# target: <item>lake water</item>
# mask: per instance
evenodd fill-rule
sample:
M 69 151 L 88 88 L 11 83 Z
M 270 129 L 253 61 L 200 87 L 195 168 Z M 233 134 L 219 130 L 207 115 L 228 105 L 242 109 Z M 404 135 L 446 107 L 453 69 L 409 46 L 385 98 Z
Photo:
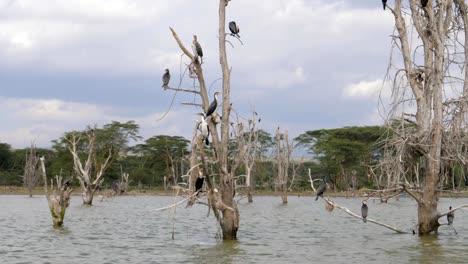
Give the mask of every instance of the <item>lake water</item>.
M 396 234 L 390 230 L 352 217 L 337 209 L 330 213 L 325 210 L 323 200 L 314 201 L 314 197 L 289 197 L 289 204 L 282 206 L 280 197 L 255 197 L 252 204 L 241 203 L 239 207 L 241 214 L 241 224 L 238 234 L 239 241 L 225 242 L 215 237 L 219 229 L 212 215 L 207 217 L 207 206 L 198 204 L 191 208 L 178 207 L 174 218 L 173 210 L 155 212 L 150 210 L 171 204 L 174 198 L 167 196 L 125 196 L 103 201 L 95 200 L 95 205 L 91 207 L 81 205 L 81 197 L 73 196 L 62 229 L 54 229 L 45 196 L 30 197 L 13 195 L 0 195 L 0 263 L 313 263 L 468 263 L 468 229 L 464 224 L 466 211 L 456 211 L 454 225 L 458 235 L 448 226 L 441 226 L 438 236 L 417 237 L 411 234 Z M 415 225 L 417 215 L 415 202 L 408 198 L 403 198 L 398 201 L 393 200 L 386 204 L 369 202 L 369 218 L 409 231 Z M 335 202 L 359 214 L 362 199 L 352 198 L 333 198 Z M 454 199 L 442 198 L 439 209 L 468 203 L 468 199 Z M 445 223 L 445 218 L 439 221 Z

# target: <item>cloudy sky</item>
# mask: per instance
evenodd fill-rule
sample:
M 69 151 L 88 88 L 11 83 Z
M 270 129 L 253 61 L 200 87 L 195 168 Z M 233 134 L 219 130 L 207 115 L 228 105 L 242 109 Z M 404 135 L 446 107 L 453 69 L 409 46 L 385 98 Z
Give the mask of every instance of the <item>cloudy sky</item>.
M 179 103 L 194 100 L 192 95 L 177 95 L 169 113 L 160 120 L 171 105 L 174 93 L 161 90 L 161 77 L 165 68 L 171 69 L 174 84 L 180 73 L 180 52 L 168 28 L 173 27 L 186 45 L 190 46 L 193 34 L 197 34 L 204 51 L 204 69 L 208 85 L 212 84 L 210 94 L 221 90 L 217 42 L 217 0 L 40 0 L 0 0 L 0 142 L 6 142 L 17 148 L 27 147 L 32 140 L 42 147 L 50 147 L 50 141 L 59 137 L 66 131 L 83 129 L 89 124 L 103 125 L 114 120 L 124 122 L 134 119 L 141 127 L 141 134 L 144 138 L 162 134 L 190 136 L 197 109 Z M 262 118 L 261 128 L 271 132 L 278 126 L 289 130 L 291 137 L 313 129 L 382 124 L 382 119 L 377 111 L 378 97 L 389 59 L 393 26 L 391 13 L 382 11 L 381 1 L 372 0 L 343 1 L 331 0 L 232 0 L 229 5 L 227 19 L 237 21 L 244 46 L 233 39 L 234 48 L 228 45 L 228 54 L 232 71 L 232 99 L 235 110 L 246 115 L 254 108 Z M 186 78 L 181 86 L 192 87 L 192 80 Z

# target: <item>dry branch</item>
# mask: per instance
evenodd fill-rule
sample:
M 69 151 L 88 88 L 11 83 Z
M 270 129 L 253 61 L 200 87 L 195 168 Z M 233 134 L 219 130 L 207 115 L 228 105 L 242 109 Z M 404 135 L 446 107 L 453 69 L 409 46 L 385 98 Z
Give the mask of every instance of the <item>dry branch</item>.
M 156 211 L 160 211 L 169 209 L 177 206 L 183 203 L 193 197 L 197 195 L 197 193 L 193 193 L 193 194 L 176 203 L 170 205 L 165 207 L 149 210 L 154 212 Z
M 46 173 L 44 161 L 44 157 L 40 157 L 41 172 L 44 182 L 44 189 L 45 193 L 48 203 L 53 222 L 53 227 L 59 227 L 63 226 L 63 222 L 65 215 L 66 209 L 69 205 L 70 201 L 70 196 L 73 189 L 68 186 L 63 184 L 61 176 L 55 176 L 55 187 L 54 185 L 54 181 L 52 178 L 50 182 L 51 184 L 50 189 L 48 186 Z
M 339 205 L 333 201 L 329 198 L 323 198 L 329 205 L 339 209 L 352 216 L 359 219 L 363 219 L 362 217 L 354 213 L 347 208 Z M 367 222 L 370 222 L 384 227 L 392 230 L 400 234 L 404 234 L 409 233 L 391 226 L 377 221 L 369 218 L 367 218 Z

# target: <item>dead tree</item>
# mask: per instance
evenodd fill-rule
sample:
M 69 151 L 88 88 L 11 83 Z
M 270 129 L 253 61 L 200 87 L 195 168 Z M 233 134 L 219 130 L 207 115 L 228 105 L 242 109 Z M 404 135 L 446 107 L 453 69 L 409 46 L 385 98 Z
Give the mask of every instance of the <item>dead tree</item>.
M 40 178 L 40 174 L 41 174 L 38 167 L 39 162 L 39 158 L 36 153 L 36 149 L 34 145 L 32 144 L 29 151 L 26 155 L 25 162 L 24 173 L 25 174 L 20 177 L 23 179 L 23 186 L 28 189 L 29 193 L 29 196 L 32 197 L 32 192 L 34 187 L 36 187 Z
M 45 166 L 44 161 L 44 157 L 40 157 L 41 172 L 44 183 L 44 188 L 49 207 L 53 222 L 53 227 L 59 227 L 63 226 L 63 222 L 65 215 L 66 210 L 69 205 L 71 192 L 73 191 L 69 184 L 65 184 L 62 180 L 62 176 L 55 176 L 55 186 L 54 183 L 54 179 L 50 179 L 50 188 L 49 188 L 47 179 Z
M 120 179 L 117 183 L 117 190 L 114 195 L 122 195 L 127 193 L 129 184 L 129 177 L 130 177 L 129 173 L 123 171 L 121 166 L 121 172 Z
M 393 100 L 388 125 L 391 131 L 391 136 L 386 142 L 384 158 L 380 166 L 382 173 L 387 179 L 387 188 L 397 188 L 401 185 L 418 203 L 418 233 L 422 235 L 437 231 L 439 224 L 438 219 L 440 215 L 437 210 L 439 190 L 443 183 L 443 169 L 445 164 L 466 168 L 467 160 L 467 104 L 468 100 L 467 45 L 467 7 L 464 0 L 426 1 L 427 5 L 423 6 L 419 0 L 395 0 L 395 8 L 389 8 L 394 17 L 397 35 L 393 37 L 394 45 L 401 54 L 403 66 L 391 65 L 390 70 L 397 70 L 393 78 Z M 455 71 L 464 72 L 464 76 L 457 76 Z M 411 111 L 414 104 L 416 109 Z
M 99 161 L 96 157 L 95 149 L 96 139 L 96 128 L 86 130 L 85 135 L 88 139 L 87 156 L 84 166 L 79 156 L 78 150 L 78 146 L 83 136 L 73 133 L 64 139 L 68 142 L 68 148 L 73 157 L 74 167 L 74 171 L 80 183 L 82 194 L 83 204 L 88 205 L 92 205 L 92 203 L 95 191 L 100 187 L 104 180 L 103 176 L 105 171 L 110 164 L 112 157 L 112 149 L 109 149 L 108 155 L 103 162 Z
M 280 128 L 278 127 L 276 131 L 276 159 L 277 175 L 276 184 L 277 188 L 281 193 L 282 200 L 283 204 L 288 203 L 287 196 L 288 187 L 289 167 L 291 156 L 292 151 L 292 147 L 290 144 L 288 137 L 288 133 L 287 129 L 284 133 L 280 133 Z
M 246 122 L 242 122 L 241 118 L 237 117 L 237 124 L 231 123 L 232 129 L 232 133 L 235 139 L 235 150 L 233 154 L 233 159 L 240 159 L 236 162 L 240 162 L 244 168 L 245 172 L 245 188 L 247 195 L 248 201 L 249 203 L 253 202 L 252 193 L 252 174 L 253 168 L 257 160 L 257 154 L 260 150 L 260 147 L 258 143 L 259 132 L 258 127 L 258 115 L 254 110 L 251 118 L 247 118 Z
M 222 119 L 220 120 L 217 112 L 213 113 L 207 120 L 211 135 L 209 158 L 205 153 L 206 146 L 199 140 L 192 143 L 192 148 L 196 147 L 199 153 L 196 153 L 200 159 L 208 188 L 208 196 L 211 207 L 221 227 L 223 239 L 230 240 L 236 239 L 240 216 L 234 196 L 235 192 L 235 183 L 234 179 L 236 169 L 239 164 L 231 164 L 228 155 L 228 148 L 230 141 L 230 115 L 231 111 L 230 90 L 230 69 L 228 64 L 226 48 L 226 34 L 225 30 L 226 26 L 226 10 L 229 0 L 219 0 L 219 7 L 218 33 L 219 45 L 219 56 L 222 73 L 222 88 L 221 113 Z M 173 36 L 184 55 L 189 58 L 188 67 L 191 77 L 195 78 L 198 82 L 198 86 L 193 89 L 187 89 L 166 87 L 166 90 L 175 90 L 181 92 L 191 93 L 199 96 L 202 103 L 189 103 L 193 105 L 200 106 L 206 114 L 210 101 L 203 73 L 202 60 L 197 54 L 192 54 L 184 45 L 174 30 L 170 28 Z M 217 186 L 211 179 L 214 175 L 218 175 Z M 220 125 L 220 134 L 218 132 L 217 125 Z M 210 169 L 215 167 L 216 174 Z

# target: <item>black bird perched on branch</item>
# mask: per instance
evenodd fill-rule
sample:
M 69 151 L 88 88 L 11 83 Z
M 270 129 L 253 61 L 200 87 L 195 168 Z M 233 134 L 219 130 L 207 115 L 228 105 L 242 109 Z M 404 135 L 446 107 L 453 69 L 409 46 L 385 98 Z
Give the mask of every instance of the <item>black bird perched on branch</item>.
M 206 146 L 209 146 L 209 140 L 208 138 L 210 133 L 208 124 L 206 121 L 205 115 L 202 113 L 197 114 L 201 117 L 201 119 L 198 125 L 198 129 L 200 130 L 204 143 L 205 141 Z
M 452 225 L 454 218 L 454 212 L 451 212 L 447 214 L 447 217 L 448 225 Z M 452 208 L 450 205 L 449 210 L 452 210 Z
M 327 186 L 326 184 L 326 180 L 324 176 L 323 179 L 323 183 L 318 187 L 317 191 L 317 195 L 315 200 L 317 201 L 319 196 L 323 198 L 323 195 L 326 190 Z
M 165 72 L 162 78 L 163 82 L 163 83 L 162 87 L 165 88 L 167 88 L 171 77 L 169 70 L 170 69 L 165 69 Z
M 66 187 L 71 187 L 71 182 L 73 178 L 74 177 L 70 177 L 63 182 L 64 189 L 68 188 Z
M 215 92 L 214 95 L 214 99 L 209 106 L 206 113 L 206 118 L 207 118 L 212 114 L 214 113 L 217 107 L 218 99 L 219 92 Z
M 201 190 L 203 186 L 205 178 L 206 177 L 197 177 L 197 179 L 195 183 L 195 191 L 197 194 L 198 197 L 198 193 L 202 191 Z
M 197 40 L 197 36 L 196 35 L 192 36 L 194 37 L 193 42 L 193 50 L 195 54 L 196 58 L 198 55 L 201 59 L 202 60 L 203 55 L 203 51 L 201 46 L 198 42 Z
M 386 8 L 386 6 L 387 0 L 382 0 L 383 8 L 384 11 Z
M 427 5 L 428 3 L 428 0 L 421 0 L 421 4 L 424 9 Z
M 368 207 L 366 203 L 366 200 L 364 200 L 363 202 L 362 200 L 361 213 L 363 220 L 363 222 L 365 223 L 367 222 L 367 218 L 366 220 L 368 213 Z
M 235 21 L 231 21 L 230 23 L 229 21 L 229 29 L 231 32 L 231 36 L 237 36 L 235 37 L 240 38 L 240 35 L 238 34 L 240 31 L 240 30 Z

